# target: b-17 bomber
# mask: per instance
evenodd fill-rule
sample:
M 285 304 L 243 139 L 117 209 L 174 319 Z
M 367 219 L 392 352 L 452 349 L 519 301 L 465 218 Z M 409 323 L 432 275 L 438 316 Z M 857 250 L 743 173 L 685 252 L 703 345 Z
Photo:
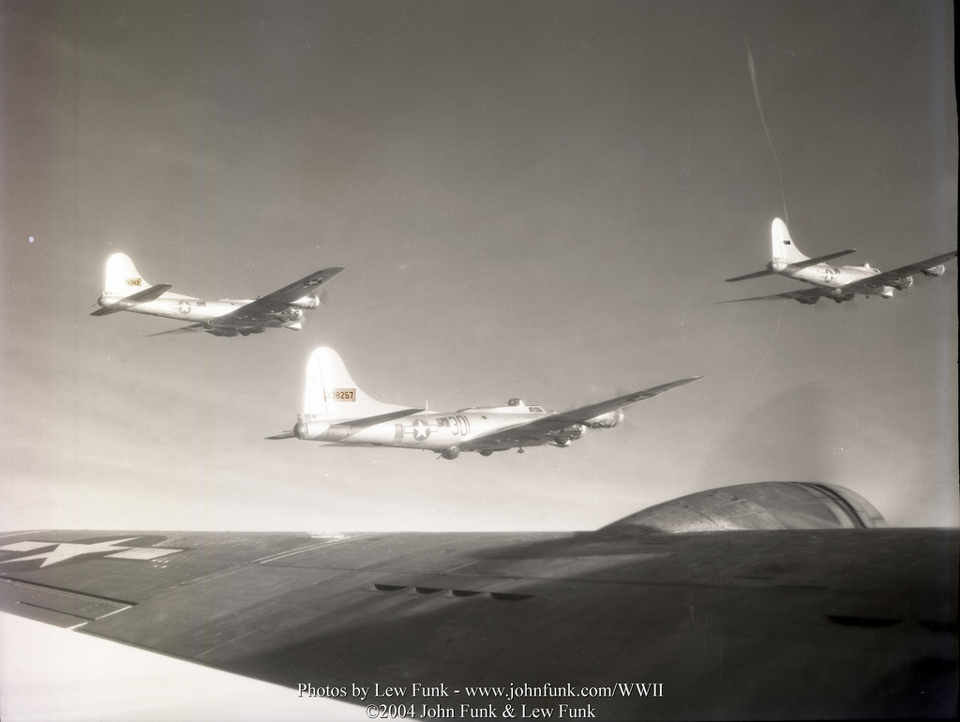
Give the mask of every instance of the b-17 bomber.
M 903 291 L 913 285 L 913 275 L 918 273 L 928 277 L 941 277 L 945 271 L 944 263 L 957 257 L 956 250 L 885 272 L 872 267 L 868 264 L 833 266 L 825 262 L 857 251 L 848 249 L 812 258 L 807 257 L 797 249 L 784 222 L 776 217 L 771 227 L 771 258 L 765 270 L 727 279 L 729 283 L 771 275 L 781 275 L 812 285 L 813 288 L 762 296 L 724 301 L 720 303 L 784 298 L 796 300 L 804 305 L 816 304 L 822 296 L 838 303 L 852 300 L 858 295 L 892 298 L 895 291 Z
M 338 445 L 381 446 L 430 450 L 449 460 L 457 458 L 461 452 L 475 451 L 484 456 L 515 448 L 522 454 L 525 447 L 548 445 L 566 447 L 583 436 L 587 429 L 613 428 L 624 420 L 624 407 L 695 381 L 702 377 L 686 378 L 560 413 L 545 411 L 542 407 L 527 405 L 519 398 L 510 400 L 506 406 L 474 407 L 451 412 L 437 412 L 379 402 L 364 393 L 353 380 L 339 355 L 332 348 L 320 347 L 313 352 L 308 362 L 303 411 L 293 429 L 267 438 L 273 440 L 294 438 Z
M 101 316 L 126 311 L 192 322 L 188 325 L 155 334 L 151 336 L 197 332 L 205 332 L 217 336 L 231 337 L 262 333 L 268 328 L 284 328 L 290 330 L 301 330 L 305 311 L 319 307 L 322 303 L 318 292 L 321 286 L 343 271 L 344 267 L 333 267 L 318 271 L 276 291 L 254 299 L 221 299 L 210 301 L 169 292 L 172 286 L 168 284 L 151 285 L 137 270 L 129 256 L 122 252 L 111 255 L 107 263 L 104 289 L 97 302 L 101 307 L 90 315 Z

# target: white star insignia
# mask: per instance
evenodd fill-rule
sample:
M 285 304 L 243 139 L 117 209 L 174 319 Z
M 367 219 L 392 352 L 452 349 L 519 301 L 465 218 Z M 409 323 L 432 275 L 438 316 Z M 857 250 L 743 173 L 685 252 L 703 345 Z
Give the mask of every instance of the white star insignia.
M 424 440 L 428 438 L 430 434 L 430 427 L 421 419 L 417 419 L 413 425 L 413 431 L 415 440 Z
M 41 553 L 4 560 L 0 564 L 42 559 L 40 568 L 59 563 L 78 556 L 93 554 L 101 554 L 110 558 L 149 560 L 184 550 L 147 547 L 122 546 L 128 542 L 140 537 L 129 538 L 89 544 L 42 542 L 21 542 L 0 546 L 0 551 L 27 552 L 48 547 L 54 547 Z

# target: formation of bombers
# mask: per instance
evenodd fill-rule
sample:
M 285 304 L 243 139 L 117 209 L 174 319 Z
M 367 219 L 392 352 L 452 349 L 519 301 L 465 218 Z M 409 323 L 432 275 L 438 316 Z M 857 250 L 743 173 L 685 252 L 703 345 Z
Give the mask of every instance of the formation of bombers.
M 951 717 L 957 710 L 956 576 L 960 544 L 957 529 L 891 529 L 870 502 L 844 487 L 816 482 L 776 481 L 707 489 L 643 509 L 599 529 L 576 532 L 288 533 L 46 530 L 5 533 L 0 541 L 0 611 L 287 687 L 292 695 L 310 685 L 365 707 L 366 717 L 459 718 L 543 717 L 670 720 L 732 718 Z M 431 450 L 443 458 L 545 445 L 567 447 L 589 429 L 617 427 L 627 406 L 699 379 L 686 378 L 560 413 L 514 399 L 505 406 L 468 408 L 444 413 L 377 402 L 359 388 L 334 350 L 320 346 L 309 357 L 302 413 L 292 429 L 268 438 Z M 170 284 L 149 285 L 123 253 L 111 256 L 97 317 L 126 310 L 188 321 L 189 325 L 164 332 L 243 336 L 274 328 L 301 329 L 304 312 L 320 305 L 318 289 L 344 269 L 327 268 L 259 299 L 209 301 L 170 293 Z M 760 298 L 791 298 L 809 305 L 824 296 L 840 303 L 858 294 L 888 296 L 912 283 L 911 273 L 940 277 L 955 251 L 885 273 L 867 266 L 830 267 L 825 262 L 852 250 L 809 259 L 797 251 L 782 220 L 774 220 L 772 258 L 766 270 L 731 280 L 781 273 L 814 287 Z M 499 690 L 504 698 L 467 699 L 465 690 Z

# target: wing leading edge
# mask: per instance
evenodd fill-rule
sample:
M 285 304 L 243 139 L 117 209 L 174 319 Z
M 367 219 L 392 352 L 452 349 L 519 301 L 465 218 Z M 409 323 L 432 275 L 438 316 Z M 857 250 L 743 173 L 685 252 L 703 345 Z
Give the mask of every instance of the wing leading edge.
M 843 290 L 847 291 L 862 292 L 884 285 L 888 285 L 941 264 L 956 257 L 958 251 L 954 250 L 928 259 L 878 274 L 874 276 L 843 286 Z
M 638 402 L 699 380 L 703 376 L 697 376 L 672 382 L 575 409 L 542 417 L 530 422 L 503 429 L 462 442 L 459 446 L 462 451 L 499 450 L 516 446 L 545 444 L 553 440 L 556 435 L 573 426 L 586 423 L 604 414 L 621 409 Z
M 344 267 L 330 267 L 316 272 L 276 291 L 261 297 L 237 309 L 211 320 L 214 326 L 254 325 L 272 320 L 276 314 L 283 311 L 291 304 L 316 290 L 343 271 Z

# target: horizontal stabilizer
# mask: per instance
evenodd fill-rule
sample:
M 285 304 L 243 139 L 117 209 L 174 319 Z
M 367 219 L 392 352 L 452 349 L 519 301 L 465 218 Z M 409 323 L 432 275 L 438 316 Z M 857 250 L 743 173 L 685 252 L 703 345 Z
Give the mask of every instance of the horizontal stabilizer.
M 775 275 L 775 272 L 770 270 L 764 270 L 732 278 L 726 279 L 726 282 L 735 282 L 755 278 L 771 275 Z
M 92 316 L 101 316 L 123 311 L 128 310 L 140 304 L 154 300 L 173 287 L 169 284 L 158 284 L 139 292 L 123 298 L 112 304 L 103 307 L 91 313 Z
M 851 254 L 856 252 L 856 249 L 847 249 L 845 250 L 820 256 L 791 264 L 795 268 L 803 268 L 843 256 Z
M 424 411 L 426 409 L 408 408 L 377 415 L 351 420 L 332 425 L 338 427 L 361 428 L 365 428 L 411 415 Z
M 296 438 L 295 434 L 292 430 L 271 436 L 264 438 L 270 440 L 282 440 L 287 439 Z

